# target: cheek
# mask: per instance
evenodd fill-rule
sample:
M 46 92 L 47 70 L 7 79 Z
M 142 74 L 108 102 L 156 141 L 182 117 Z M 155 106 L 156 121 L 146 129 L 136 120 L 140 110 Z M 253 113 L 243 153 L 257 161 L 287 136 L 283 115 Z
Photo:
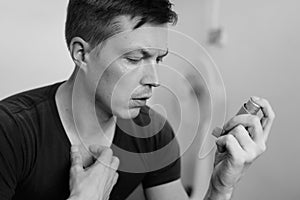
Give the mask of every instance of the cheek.
M 116 107 L 118 104 L 125 104 L 121 102 L 128 102 L 129 99 L 133 91 L 138 87 L 139 83 L 140 71 L 139 73 L 138 67 L 134 68 L 123 65 L 119 63 L 113 63 L 110 67 L 106 69 L 102 75 L 102 76 L 98 85 L 98 89 L 97 90 L 100 95 L 105 95 L 106 102 L 107 101 L 113 101 L 111 102 L 115 104 Z
M 123 99 L 126 100 L 128 100 L 130 98 L 131 94 L 139 85 L 139 79 L 140 75 L 139 68 L 137 67 L 133 68 L 132 66 L 131 68 L 125 65 L 118 65 L 118 70 L 113 70 L 111 74 L 112 74 L 111 80 L 112 79 L 114 83 L 113 93 L 114 92 L 115 93 L 114 95 L 118 96 Z

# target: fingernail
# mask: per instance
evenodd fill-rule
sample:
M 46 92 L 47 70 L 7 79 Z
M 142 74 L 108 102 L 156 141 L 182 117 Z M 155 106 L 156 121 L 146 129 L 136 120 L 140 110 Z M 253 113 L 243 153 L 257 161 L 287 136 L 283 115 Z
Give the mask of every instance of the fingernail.
M 215 135 L 213 136 L 218 137 L 223 133 L 223 129 L 218 127 L 217 127 L 213 130 L 212 135 Z
M 258 101 L 260 98 L 256 96 L 252 96 L 251 99 L 255 101 Z

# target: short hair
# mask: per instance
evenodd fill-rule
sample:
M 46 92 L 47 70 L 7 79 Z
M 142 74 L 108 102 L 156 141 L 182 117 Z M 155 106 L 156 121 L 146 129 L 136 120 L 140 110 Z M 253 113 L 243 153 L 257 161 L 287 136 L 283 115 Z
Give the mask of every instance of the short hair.
M 66 22 L 65 27 L 65 35 L 68 48 L 73 37 L 80 37 L 90 44 L 93 48 L 109 37 L 115 34 L 121 28 L 115 20 L 119 16 L 126 15 L 132 18 L 139 17 L 139 21 L 133 29 L 139 28 L 141 26 L 146 23 L 150 23 L 158 25 L 162 24 L 171 23 L 174 25 L 177 21 L 177 14 L 171 9 L 172 5 L 168 0 L 70 0 L 68 5 Z

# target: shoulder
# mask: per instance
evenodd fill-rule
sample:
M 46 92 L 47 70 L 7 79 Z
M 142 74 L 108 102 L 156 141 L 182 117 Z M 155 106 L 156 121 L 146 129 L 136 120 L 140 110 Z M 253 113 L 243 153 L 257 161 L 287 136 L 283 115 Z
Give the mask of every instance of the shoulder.
M 48 87 L 39 88 L 19 93 L 8 97 L 0 101 L 0 132 L 1 142 L 5 141 L 9 143 L 14 146 L 22 146 L 23 141 L 27 134 L 32 133 L 32 131 L 28 131 L 29 129 L 31 130 L 32 125 L 34 122 L 34 118 L 36 111 L 35 107 L 46 99 L 47 93 L 49 89 L 49 85 Z
M 8 97 L 0 101 L 0 109 L 4 110 L 9 113 L 14 114 L 30 109 L 33 107 L 46 100 L 49 99 L 50 93 L 51 93 L 51 89 L 57 85 L 55 84 L 51 85 L 50 85 L 37 88 L 18 93 Z
M 41 120 L 41 116 L 45 116 L 45 117 L 49 116 L 45 108 L 47 108 L 46 102 L 50 99 L 50 92 L 54 85 L 46 86 L 16 94 L 6 98 L 0 101 L 0 135 L 2 141 L 0 142 L 7 141 L 17 146 L 22 146 L 30 144 L 34 147 L 36 135 L 39 130 Z
M 41 142 L 40 135 L 42 118 L 41 117 L 41 112 L 45 119 L 50 116 L 44 111 L 46 107 L 44 103 L 50 98 L 50 92 L 54 86 L 47 86 L 19 93 L 6 98 L 0 101 L 0 154 L 5 157 L 1 161 L 15 166 L 15 170 L 18 174 L 19 178 L 29 171 L 28 170 L 35 159 L 37 146 Z
M 17 132 L 18 130 L 16 121 L 14 115 L 10 110 L 0 104 L 0 132 L 2 137 L 4 133 L 13 132 Z

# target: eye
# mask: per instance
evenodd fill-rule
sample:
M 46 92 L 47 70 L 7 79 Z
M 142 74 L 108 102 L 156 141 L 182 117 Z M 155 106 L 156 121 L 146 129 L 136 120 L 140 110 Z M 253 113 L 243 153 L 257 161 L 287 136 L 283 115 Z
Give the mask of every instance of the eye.
M 137 64 L 143 59 L 139 58 L 131 58 L 127 57 L 126 60 L 132 64 Z
M 156 60 L 157 63 L 159 63 L 163 62 L 163 58 L 162 57 L 158 57 Z

